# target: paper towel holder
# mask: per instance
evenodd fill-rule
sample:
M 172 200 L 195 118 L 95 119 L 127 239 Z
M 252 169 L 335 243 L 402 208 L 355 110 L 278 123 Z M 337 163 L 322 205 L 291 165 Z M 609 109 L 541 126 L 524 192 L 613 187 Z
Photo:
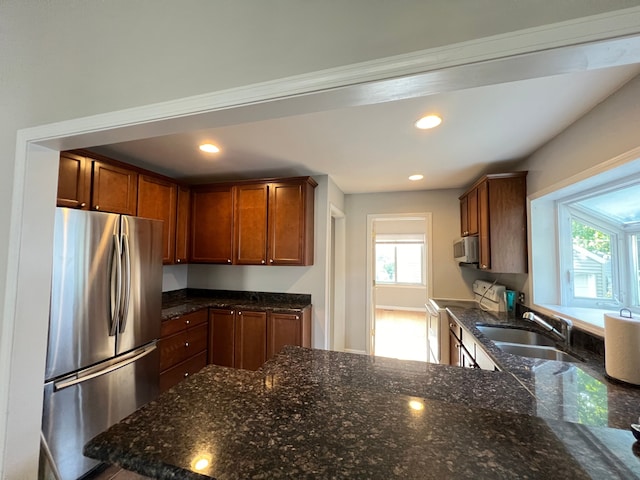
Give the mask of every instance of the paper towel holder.
M 619 315 L 622 317 L 628 318 L 632 319 L 633 318 L 631 310 L 627 308 L 622 308 L 621 310 L 620 308 Z M 628 316 L 623 314 L 623 312 L 625 312 L 629 315 Z

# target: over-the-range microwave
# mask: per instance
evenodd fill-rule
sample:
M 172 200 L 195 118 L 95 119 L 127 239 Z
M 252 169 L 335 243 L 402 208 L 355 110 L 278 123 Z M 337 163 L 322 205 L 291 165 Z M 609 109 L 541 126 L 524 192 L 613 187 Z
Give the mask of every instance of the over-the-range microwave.
M 454 257 L 457 262 L 464 263 L 479 263 L 479 255 L 478 236 L 466 236 L 454 241 L 453 246 Z

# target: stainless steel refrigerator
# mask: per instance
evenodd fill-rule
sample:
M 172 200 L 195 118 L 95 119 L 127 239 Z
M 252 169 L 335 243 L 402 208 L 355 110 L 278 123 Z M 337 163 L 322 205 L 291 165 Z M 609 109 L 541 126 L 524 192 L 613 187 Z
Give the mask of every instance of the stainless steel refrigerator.
M 49 334 L 44 391 L 43 436 L 62 479 L 76 479 L 97 466 L 99 462 L 83 457 L 82 450 L 86 442 L 158 395 L 159 359 L 156 343 L 160 333 L 162 282 L 162 221 L 106 213 L 57 208 L 55 220 L 54 255 Z

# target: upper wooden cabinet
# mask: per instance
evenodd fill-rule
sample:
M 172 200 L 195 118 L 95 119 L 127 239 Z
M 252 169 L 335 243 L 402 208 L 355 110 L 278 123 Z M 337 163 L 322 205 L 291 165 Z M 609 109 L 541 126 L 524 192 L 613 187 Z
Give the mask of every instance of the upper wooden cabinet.
M 211 185 L 194 187 L 192 193 L 191 261 L 207 263 L 225 263 L 241 265 L 312 265 L 314 257 L 314 188 L 318 185 L 309 177 L 297 177 L 275 181 L 261 181 Z
M 460 199 L 461 227 L 461 236 L 478 235 L 478 188 L 473 188 L 472 190 L 466 193 Z
M 264 183 L 235 185 L 234 231 L 234 264 L 247 265 L 265 264 L 267 260 L 267 229 L 268 195 L 269 185 Z
M 269 265 L 313 265 L 314 257 L 314 189 L 317 184 L 311 178 L 307 177 L 269 184 L 268 237 L 268 249 Z
M 173 183 L 154 177 L 140 174 L 138 178 L 138 195 L 137 216 L 159 220 L 163 220 L 163 264 L 174 264 L 175 254 L 176 228 L 177 185 Z
M 178 186 L 177 191 L 176 225 L 175 248 L 175 264 L 182 264 L 187 263 L 189 258 L 190 219 L 191 211 L 191 191 L 189 187 L 183 186 Z
M 213 185 L 193 187 L 192 192 L 190 255 L 190 262 L 231 264 L 233 256 L 233 190 L 232 185 Z
M 486 175 L 477 181 L 461 198 L 461 216 L 464 212 L 463 199 L 466 199 L 467 218 L 470 218 L 471 202 L 467 195 L 475 189 L 477 196 L 477 222 L 479 242 L 479 268 L 484 270 L 505 273 L 527 273 L 526 188 L 526 178 L 527 172 L 512 172 L 514 173 L 494 174 Z M 461 217 L 461 225 L 465 221 Z
M 92 196 L 91 205 L 91 209 L 101 211 L 131 215 L 136 215 L 137 200 L 138 172 L 97 160 L 93 160 L 93 167 Z
M 90 204 L 91 182 L 92 164 L 91 159 L 78 155 L 67 152 L 60 152 L 57 200 L 57 206 L 80 209 L 88 209 Z

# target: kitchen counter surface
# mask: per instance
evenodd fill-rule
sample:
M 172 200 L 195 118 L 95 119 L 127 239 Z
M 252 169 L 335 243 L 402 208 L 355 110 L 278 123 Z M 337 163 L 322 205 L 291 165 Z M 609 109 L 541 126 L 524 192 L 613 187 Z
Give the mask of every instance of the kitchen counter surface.
M 536 410 L 535 414 L 542 417 L 570 421 L 592 426 L 628 429 L 631 423 L 637 423 L 640 415 L 640 388 L 622 384 L 605 376 L 604 359 L 583 349 L 572 348 L 570 351 L 582 358 L 583 362 L 574 363 L 528 358 L 503 352 L 475 327 L 479 325 L 514 326 L 522 329 L 541 332 L 534 323 L 517 318 L 511 318 L 503 313 L 487 312 L 477 308 L 463 308 L 459 306 L 448 306 L 448 310 L 457 320 L 460 325 L 480 341 L 485 350 L 501 369 L 512 374 L 535 398 Z
M 193 289 L 186 289 L 175 292 L 170 292 L 163 294 L 162 307 L 162 321 L 167 320 L 205 308 L 240 309 L 249 310 L 253 309 L 287 313 L 292 312 L 299 312 L 311 304 L 311 295 L 305 294 L 296 294 L 215 290 Z
M 89 442 L 84 454 L 151 477 L 162 479 L 310 478 L 317 479 L 344 478 L 390 479 L 497 478 L 640 478 L 640 450 L 629 431 L 565 422 L 532 415 L 536 401 L 516 377 L 507 372 L 490 372 L 294 347 L 287 347 L 255 373 L 210 365 Z

